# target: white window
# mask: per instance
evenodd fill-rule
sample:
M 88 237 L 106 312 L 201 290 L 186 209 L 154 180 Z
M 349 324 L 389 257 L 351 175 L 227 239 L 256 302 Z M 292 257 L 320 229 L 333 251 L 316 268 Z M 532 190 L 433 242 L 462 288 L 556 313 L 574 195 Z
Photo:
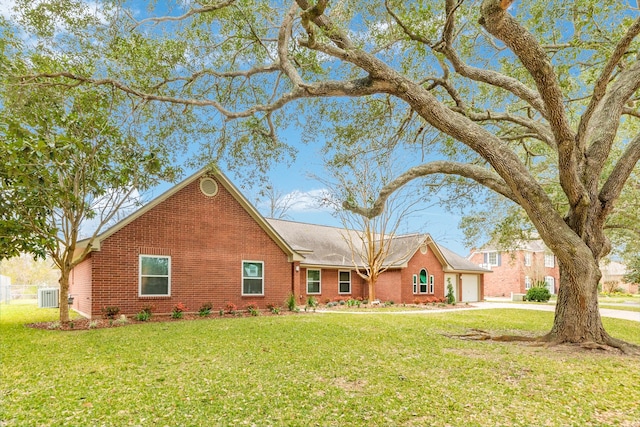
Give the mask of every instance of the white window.
M 418 275 L 413 274 L 413 293 L 416 294 L 418 293 Z
M 171 261 L 169 256 L 162 256 L 140 255 L 139 260 L 139 296 L 169 296 L 171 285 Z
M 434 277 L 435 276 L 431 275 L 429 277 L 429 292 L 430 294 L 434 294 Z
M 488 252 L 487 255 L 487 264 L 489 264 L 489 266 L 498 266 L 498 253 L 496 252 Z
M 351 272 L 349 271 L 339 271 L 338 273 L 339 277 L 338 290 L 340 294 L 347 294 L 351 293 Z
M 544 259 L 544 263 L 545 267 L 549 267 L 552 268 L 555 266 L 555 259 L 553 254 L 545 254 Z
M 545 283 L 547 288 L 551 294 L 555 294 L 555 278 L 551 276 L 545 276 Z
M 263 261 L 242 261 L 242 295 L 264 295 L 264 276 Z
M 311 270 L 313 269 L 307 269 L 307 294 L 321 294 L 321 270 L 317 269 Z
M 532 281 L 530 277 L 529 276 L 525 276 L 525 289 L 527 290 L 531 288 L 532 286 Z
M 525 266 L 531 266 L 532 264 L 532 254 L 529 252 L 525 252 L 524 255 L 524 262 Z

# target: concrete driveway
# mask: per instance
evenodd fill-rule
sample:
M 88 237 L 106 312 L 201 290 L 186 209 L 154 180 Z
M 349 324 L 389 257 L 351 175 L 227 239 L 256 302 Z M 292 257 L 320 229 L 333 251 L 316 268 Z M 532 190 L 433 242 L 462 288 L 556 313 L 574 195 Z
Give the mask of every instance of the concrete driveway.
M 506 308 L 513 309 L 534 310 L 554 312 L 556 307 L 554 305 L 531 303 L 513 303 L 498 301 L 484 301 L 486 302 L 471 303 L 474 307 L 469 309 L 487 309 Z M 614 309 L 600 308 L 600 316 L 634 321 L 640 322 L 640 312 L 629 311 Z M 640 305 L 632 304 L 634 305 L 628 304 L 632 307 L 637 307 Z

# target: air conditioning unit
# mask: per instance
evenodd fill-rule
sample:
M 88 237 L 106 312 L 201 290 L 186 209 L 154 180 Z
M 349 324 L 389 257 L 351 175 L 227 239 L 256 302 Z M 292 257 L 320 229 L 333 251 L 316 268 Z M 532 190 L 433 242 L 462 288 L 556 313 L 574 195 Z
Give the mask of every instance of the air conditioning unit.
M 38 290 L 38 308 L 59 308 L 59 288 L 42 288 Z

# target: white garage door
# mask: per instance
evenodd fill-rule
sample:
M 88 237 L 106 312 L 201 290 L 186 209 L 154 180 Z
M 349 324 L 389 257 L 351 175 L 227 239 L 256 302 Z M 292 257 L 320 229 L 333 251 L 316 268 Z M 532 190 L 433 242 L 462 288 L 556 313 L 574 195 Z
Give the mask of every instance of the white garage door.
M 462 295 L 461 302 L 477 302 L 479 299 L 479 276 L 474 274 L 461 274 L 462 288 Z

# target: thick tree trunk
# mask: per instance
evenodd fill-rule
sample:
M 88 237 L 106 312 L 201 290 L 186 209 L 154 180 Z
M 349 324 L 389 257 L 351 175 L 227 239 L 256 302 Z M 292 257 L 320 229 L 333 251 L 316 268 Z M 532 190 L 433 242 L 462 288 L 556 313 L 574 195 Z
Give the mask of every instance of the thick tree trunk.
M 70 321 L 69 314 L 68 298 L 69 286 L 69 271 L 65 269 L 61 269 L 61 275 L 59 280 L 60 288 L 59 302 L 60 318 L 60 323 L 67 323 Z
M 574 264 L 568 266 L 560 262 L 560 283 L 553 327 L 549 335 L 551 341 L 577 343 L 591 341 L 604 344 L 608 338 L 601 321 L 598 304 L 598 285 L 601 275 L 597 266 L 594 261 L 580 260 L 576 259 Z

